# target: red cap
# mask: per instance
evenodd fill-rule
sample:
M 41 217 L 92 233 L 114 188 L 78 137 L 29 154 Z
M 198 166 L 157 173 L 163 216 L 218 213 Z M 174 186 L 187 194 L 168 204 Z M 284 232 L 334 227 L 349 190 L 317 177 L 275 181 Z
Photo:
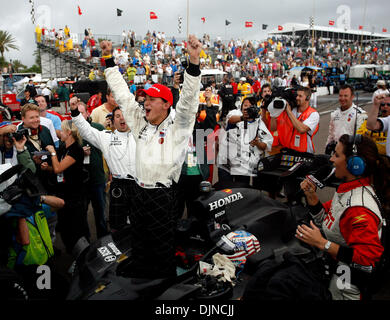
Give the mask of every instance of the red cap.
M 147 95 L 153 97 L 158 97 L 163 99 L 169 102 L 171 107 L 172 103 L 173 105 L 173 96 L 171 90 L 167 87 L 163 85 L 159 84 L 154 84 L 153 86 L 146 90 L 143 89 L 143 90 L 146 94 Z

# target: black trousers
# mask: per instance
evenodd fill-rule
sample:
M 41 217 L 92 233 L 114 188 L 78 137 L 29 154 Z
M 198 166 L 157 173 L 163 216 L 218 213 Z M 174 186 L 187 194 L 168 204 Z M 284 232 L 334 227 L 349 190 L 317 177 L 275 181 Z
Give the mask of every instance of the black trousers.
M 111 182 L 110 187 L 109 219 L 109 223 L 111 231 L 116 231 L 121 229 L 127 226 L 127 219 L 130 215 L 131 207 L 132 206 L 130 201 L 131 197 L 131 191 L 134 184 L 136 184 L 135 180 L 125 179 L 118 179 L 114 178 Z
M 84 192 L 76 194 L 70 195 L 66 195 L 62 198 L 65 200 L 65 206 L 58 211 L 58 228 L 61 234 L 61 238 L 68 253 L 71 254 L 74 246 L 81 237 L 85 237 L 89 241 L 89 230 L 87 218 L 87 212 L 85 208 L 85 196 Z
M 184 211 L 185 204 L 187 208 L 187 216 L 191 216 L 194 209 L 194 201 L 201 195 L 200 188 L 200 183 L 205 179 L 200 175 L 181 175 L 178 184 L 178 216 L 179 220 L 182 216 Z
M 177 185 L 167 188 L 158 188 L 150 189 L 142 188 L 135 183 L 131 187 L 131 201 L 132 207 L 130 213 L 130 220 L 132 251 L 131 267 L 129 276 L 150 279 L 172 277 L 176 276 L 175 249 L 174 239 L 177 222 Z

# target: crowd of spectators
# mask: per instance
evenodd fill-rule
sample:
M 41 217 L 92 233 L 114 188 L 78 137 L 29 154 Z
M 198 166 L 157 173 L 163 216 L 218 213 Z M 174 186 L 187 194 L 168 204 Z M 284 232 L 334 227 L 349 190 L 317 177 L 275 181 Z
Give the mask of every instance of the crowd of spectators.
M 70 51 L 94 65 L 89 76 L 89 80 L 106 79 L 105 68 L 109 69 L 108 90 L 94 94 L 86 104 L 76 97 L 71 100 L 72 120 L 65 120 L 49 108 L 44 88 L 38 92 L 30 82 L 26 87 L 22 107 L 20 124 L 5 123 L 0 129 L 4 163 L 22 164 L 33 172 L 50 195 L 42 195 L 38 205 L 43 206 L 48 200 L 47 228 L 51 233 L 51 246 L 57 230 L 60 234 L 68 255 L 81 239 L 90 240 L 91 234 L 87 219 L 88 206 L 91 202 L 98 237 L 123 229 L 134 221 L 145 227 L 138 216 L 146 204 L 134 199 L 130 189 L 143 196 L 168 192 L 162 198 L 177 197 L 179 205 L 174 214 L 178 219 L 183 216 L 185 204 L 190 215 L 200 182 L 206 180 L 213 182 L 213 171 L 216 164 L 218 182 L 227 186 L 236 182 L 268 191 L 274 199 L 281 190 L 268 190 L 263 181 L 256 181 L 256 166 L 261 158 L 280 152 L 281 147 L 308 153 L 334 153 L 337 143 L 344 134 L 354 135 L 358 129 L 377 144 L 383 154 L 390 156 L 386 134 L 375 140 L 372 132 L 388 130 L 388 97 L 379 97 L 379 92 L 373 99 L 374 106 L 368 117 L 365 111 L 353 105 L 354 89 L 347 85 L 339 87 L 339 107 L 332 113 L 327 146 L 315 146 L 313 139 L 319 128 L 320 116 L 311 99 L 315 90 L 312 84 L 313 77 L 299 79 L 288 77 L 288 70 L 295 66 L 310 65 L 311 52 L 301 48 L 290 38 L 270 39 L 261 42 L 234 40 L 224 43 L 218 38 L 213 44 L 207 34 L 202 37 L 199 59 L 192 43 L 167 38 L 164 32 L 148 32 L 141 42 L 137 42 L 135 32 L 122 33 L 122 44 L 112 50 L 112 56 L 103 54 L 95 40 L 90 30 L 86 30 L 81 47 L 73 45 L 67 25 L 63 31 L 36 29 L 37 41 L 57 47 L 60 52 Z M 185 146 L 185 161 L 176 171 L 181 192 L 176 192 L 172 186 L 161 186 L 153 183 L 151 189 L 145 191 L 154 159 L 135 157 L 140 147 L 146 155 L 150 153 L 139 140 L 148 141 L 156 151 L 168 139 L 167 130 L 176 130 L 175 123 L 184 126 L 187 131 L 185 141 L 175 136 L 180 143 L 171 147 Z M 356 43 L 317 39 L 316 44 L 316 65 L 321 67 L 326 64 L 344 69 L 356 62 L 359 54 Z M 222 84 L 205 83 L 200 94 L 194 84 L 200 79 L 200 70 L 212 68 L 227 72 Z M 268 99 L 277 87 L 296 88 L 296 97 L 279 109 Z M 368 45 L 364 48 L 363 61 L 387 61 L 389 53 L 387 47 Z M 11 223 L 14 236 L 13 242 L 28 248 L 28 241 L 21 241 L 22 218 Z M 187 87 L 180 79 L 180 72 L 188 57 Z M 207 145 L 197 138 L 196 129 L 208 131 Z M 46 259 L 34 262 L 41 265 L 55 256 L 56 249 L 50 247 Z M 21 141 L 8 137 L 21 129 L 27 130 Z M 60 83 L 56 90 L 62 93 L 62 101 L 69 100 L 69 94 Z M 142 90 L 133 87 L 136 75 L 142 79 Z M 172 214 L 173 208 L 147 208 L 152 212 L 160 210 Z M 156 99 L 161 99 L 161 114 L 155 113 Z M 123 209 L 135 203 L 139 206 L 135 211 Z M 119 107 L 116 98 L 129 105 Z M 16 259 L 16 264 L 22 267 L 25 261 Z M 191 96 L 191 110 L 185 111 Z M 108 222 L 105 213 L 105 207 L 109 208 Z M 26 277 L 30 274 L 28 270 L 21 270 Z M 163 169 L 155 175 L 168 174 Z M 380 94 L 389 94 L 385 87 Z M 151 135 L 158 135 L 158 139 L 152 140 Z M 129 113 L 130 107 L 137 116 Z M 191 130 L 183 125 L 191 124 Z M 201 160 L 200 154 L 208 156 Z

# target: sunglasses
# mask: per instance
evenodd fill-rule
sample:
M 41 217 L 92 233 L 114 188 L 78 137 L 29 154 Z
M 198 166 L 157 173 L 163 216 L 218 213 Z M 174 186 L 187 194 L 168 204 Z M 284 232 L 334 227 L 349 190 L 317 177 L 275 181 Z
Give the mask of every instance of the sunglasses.
M 380 106 L 382 107 L 386 106 L 390 107 L 390 103 L 381 103 Z

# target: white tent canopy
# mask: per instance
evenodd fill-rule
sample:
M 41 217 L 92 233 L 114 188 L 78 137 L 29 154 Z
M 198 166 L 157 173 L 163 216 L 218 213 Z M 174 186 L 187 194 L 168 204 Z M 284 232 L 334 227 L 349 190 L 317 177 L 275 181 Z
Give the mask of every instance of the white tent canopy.
M 374 33 L 362 30 L 344 29 L 331 26 L 318 26 L 314 25 L 314 30 L 320 32 L 337 33 L 349 35 L 362 36 L 373 38 L 381 38 L 386 39 L 390 38 L 390 34 L 380 33 Z M 278 30 L 278 27 L 270 31 L 269 34 L 274 35 L 287 35 L 291 34 L 295 32 L 300 32 L 304 31 L 308 32 L 312 30 L 309 24 L 293 23 L 288 23 L 281 25 L 283 30 Z
M 24 78 L 18 81 L 13 83 L 14 86 L 19 87 L 27 83 L 29 83 L 27 82 L 31 79 L 27 77 L 24 77 Z

